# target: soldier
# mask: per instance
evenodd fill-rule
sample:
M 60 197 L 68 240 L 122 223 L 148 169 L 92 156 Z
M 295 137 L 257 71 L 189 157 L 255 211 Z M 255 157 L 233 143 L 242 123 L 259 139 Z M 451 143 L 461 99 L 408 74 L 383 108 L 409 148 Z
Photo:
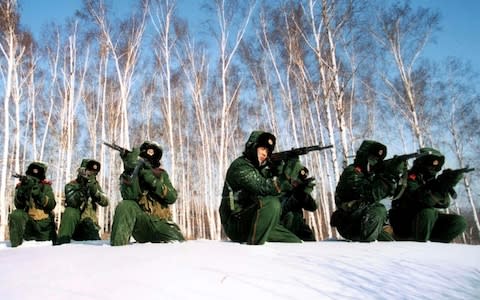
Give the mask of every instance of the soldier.
M 160 162 L 162 155 L 162 148 L 156 142 L 145 141 L 140 147 L 120 153 L 124 164 L 124 171 L 120 178 L 121 193 L 123 199 L 116 208 L 112 227 L 111 240 L 111 246 L 127 245 L 132 235 L 137 242 L 143 243 L 148 242 L 160 242 L 181 241 L 185 240 L 177 224 L 172 221 L 172 215 L 169 206 L 177 200 L 177 192 L 171 183 L 168 174 L 161 166 Z
M 436 208 L 448 208 L 450 204 L 450 194 L 455 186 L 463 177 L 463 172 L 456 172 L 448 169 L 443 171 L 438 177 L 437 174 L 442 168 L 445 158 L 438 150 L 430 148 L 421 148 L 420 153 L 428 153 L 428 155 L 417 158 L 408 173 L 408 180 L 406 188 L 400 198 L 392 202 L 392 207 L 389 212 L 390 224 L 392 225 L 395 235 L 399 239 L 406 240 L 443 242 L 447 243 L 451 241 L 456 237 L 464 232 L 466 228 L 466 221 L 464 217 L 454 214 L 440 213 Z
M 21 176 L 20 183 L 16 185 L 14 203 L 16 208 L 9 216 L 9 230 L 11 246 L 16 247 L 22 244 L 24 240 L 28 240 L 45 241 L 50 240 L 55 241 L 56 237 L 54 217 L 52 212 L 56 205 L 54 194 L 51 185 L 51 181 L 46 179 L 47 164 L 40 162 L 32 162 L 28 167 L 25 176 Z
M 335 198 L 337 209 L 331 216 L 331 226 L 336 227 L 341 236 L 350 240 L 357 241 L 370 242 L 376 240 L 389 241 L 393 240 L 390 234 L 384 231 L 383 227 L 386 222 L 387 216 L 387 212 L 385 207 L 380 201 L 385 198 L 392 195 L 396 187 L 395 174 L 390 174 L 386 172 L 378 173 L 376 167 L 382 163 L 386 155 L 387 149 L 385 145 L 375 141 L 365 140 L 358 149 L 353 163 L 345 168 L 336 187 Z
M 306 224 L 304 217 L 304 210 L 312 212 L 316 210 L 318 206 L 311 194 L 315 185 L 314 178 L 309 177 L 309 172 L 307 168 L 301 164 L 298 157 L 285 161 L 284 171 L 289 178 L 291 178 L 293 189 L 282 198 L 282 205 L 281 224 L 296 235 L 298 237 L 304 241 L 316 241 L 315 236 L 313 231 L 308 224 Z
M 232 241 L 257 245 L 267 242 L 302 242 L 299 238 L 280 224 L 281 205 L 280 198 L 283 193 L 292 189 L 288 181 L 274 177 L 268 167 L 268 159 L 274 149 L 276 138 L 270 133 L 259 131 L 253 131 L 250 136 L 245 146 L 245 150 L 242 156 L 233 161 L 227 171 L 219 211 L 223 228 L 226 234 Z
M 100 240 L 98 220 L 96 212 L 98 204 L 103 207 L 109 205 L 109 200 L 97 181 L 96 177 L 100 170 L 101 165 L 98 161 L 91 159 L 83 159 L 77 173 L 77 178 L 65 185 L 65 210 L 63 214 L 59 230 L 57 242 L 54 244 L 58 245 L 70 242 L 72 238 L 77 241 L 92 240 Z

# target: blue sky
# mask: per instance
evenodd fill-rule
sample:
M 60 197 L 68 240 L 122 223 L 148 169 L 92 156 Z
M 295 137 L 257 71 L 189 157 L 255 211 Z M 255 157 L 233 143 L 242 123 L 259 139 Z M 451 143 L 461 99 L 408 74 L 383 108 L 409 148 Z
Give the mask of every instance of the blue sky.
M 475 69 L 480 72 L 480 34 L 477 32 L 480 27 L 480 19 L 477 14 L 480 13 L 480 1 L 476 0 L 413 0 L 412 4 L 418 5 L 434 9 L 439 11 L 441 15 L 441 21 L 442 31 L 436 35 L 436 44 L 429 46 L 425 51 L 424 55 L 438 61 L 449 56 L 455 56 L 470 61 Z M 74 14 L 75 10 L 81 7 L 81 0 L 18 0 L 22 7 L 22 23 L 29 27 L 32 32 L 38 37 L 40 30 L 45 23 L 55 20 L 59 22 Z M 179 0 L 178 3 L 179 8 L 185 11 L 198 12 L 200 8 L 197 0 Z M 128 5 L 131 1 L 117 0 L 112 2 L 117 13 L 121 15 L 128 11 Z

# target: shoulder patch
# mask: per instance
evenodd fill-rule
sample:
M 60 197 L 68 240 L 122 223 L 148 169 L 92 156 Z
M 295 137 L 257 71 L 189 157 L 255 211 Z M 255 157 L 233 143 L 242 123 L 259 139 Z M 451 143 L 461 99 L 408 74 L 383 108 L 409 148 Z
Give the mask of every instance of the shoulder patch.
M 354 169 L 355 172 L 359 174 L 363 173 L 362 172 L 362 169 L 358 166 L 357 165 Z

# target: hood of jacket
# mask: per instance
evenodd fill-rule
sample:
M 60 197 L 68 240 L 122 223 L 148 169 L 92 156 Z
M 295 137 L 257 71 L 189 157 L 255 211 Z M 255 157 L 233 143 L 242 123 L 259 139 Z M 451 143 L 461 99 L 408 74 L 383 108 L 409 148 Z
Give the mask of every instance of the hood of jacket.
M 445 159 L 444 155 L 439 151 L 433 148 L 424 147 L 426 148 L 420 148 L 419 152 L 424 155 L 415 159 L 413 163 L 412 172 L 419 173 L 429 176 L 433 176 L 440 171 L 443 166 Z
M 357 151 L 354 161 L 354 165 L 359 167 L 363 170 L 366 170 L 369 162 L 369 158 L 375 158 L 376 162 L 381 161 L 386 157 L 387 153 L 387 149 L 385 145 L 376 141 L 370 140 L 364 140 Z M 371 159 L 370 164 L 373 164 Z
M 257 147 L 264 147 L 268 149 L 270 155 L 273 151 L 276 143 L 276 139 L 274 135 L 268 132 L 262 131 L 253 131 L 250 136 L 245 145 L 245 150 L 243 154 L 246 158 L 256 165 L 258 164 L 257 153 Z
M 47 164 L 43 163 L 44 162 L 34 161 L 36 162 L 32 162 L 28 167 L 26 173 L 26 175 L 32 176 L 39 179 L 39 180 L 43 180 L 46 178 Z

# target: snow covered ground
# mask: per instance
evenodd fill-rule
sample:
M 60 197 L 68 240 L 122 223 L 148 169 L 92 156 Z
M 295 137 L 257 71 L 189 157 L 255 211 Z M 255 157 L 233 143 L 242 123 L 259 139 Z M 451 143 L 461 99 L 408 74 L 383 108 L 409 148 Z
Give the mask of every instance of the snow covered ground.
M 262 246 L 251 246 L 222 241 L 196 240 L 182 243 L 162 244 L 135 244 L 119 247 L 110 247 L 108 241 L 80 242 L 54 247 L 48 242 L 26 242 L 18 248 L 10 248 L 8 241 L 0 243 L 0 299 L 103 299 L 248 299 L 415 299 L 480 299 L 480 246 L 453 244 L 398 242 L 355 243 L 336 241 L 327 241 L 298 244 L 269 243 Z

